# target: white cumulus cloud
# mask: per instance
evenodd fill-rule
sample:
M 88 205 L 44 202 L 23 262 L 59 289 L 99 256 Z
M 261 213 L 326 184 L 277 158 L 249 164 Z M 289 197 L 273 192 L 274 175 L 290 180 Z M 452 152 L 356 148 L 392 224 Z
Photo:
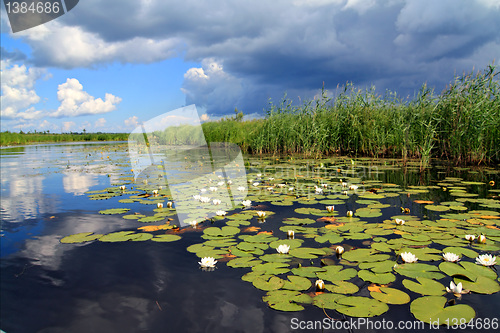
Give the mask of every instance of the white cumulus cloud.
M 50 115 L 54 117 L 69 116 L 75 116 L 99 114 L 110 112 L 116 109 L 116 105 L 120 103 L 122 99 L 109 93 L 105 93 L 105 99 L 95 98 L 82 89 L 84 88 L 76 78 L 68 78 L 66 82 L 58 86 L 58 91 L 57 95 L 61 104 L 57 110 Z
M 19 119 L 30 120 L 42 117 L 42 111 L 37 110 L 32 106 L 41 101 L 34 88 L 36 80 L 40 78 L 45 72 L 44 70 L 35 68 L 27 68 L 25 65 L 11 64 L 9 60 L 1 60 L 1 89 L 2 93 L 0 98 L 1 110 L 1 117 L 8 119 Z

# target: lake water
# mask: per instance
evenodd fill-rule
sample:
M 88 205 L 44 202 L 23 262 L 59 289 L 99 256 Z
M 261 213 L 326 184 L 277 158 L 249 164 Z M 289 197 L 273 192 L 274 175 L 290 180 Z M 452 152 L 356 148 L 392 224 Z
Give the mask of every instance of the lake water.
M 239 204 L 228 212 L 227 219 L 214 218 L 197 226 L 172 229 L 172 225 L 179 224 L 173 210 L 157 209 L 156 202 L 166 202 L 170 199 L 162 177 L 150 178 L 146 185 L 141 177 L 134 183 L 125 143 L 72 144 L 46 144 L 0 149 L 1 175 L 1 304 L 0 329 L 6 332 L 291 332 L 297 331 L 378 332 L 392 331 L 381 324 L 391 322 L 395 327 L 400 320 L 409 325 L 416 320 L 410 309 L 410 303 L 391 305 L 381 315 L 362 320 L 312 304 L 300 304 L 304 310 L 287 312 L 273 309 L 262 298 L 268 292 L 241 278 L 253 268 L 227 266 L 235 258 L 226 250 L 243 251 L 260 262 L 261 251 L 244 249 L 242 240 L 261 232 L 272 232 L 272 236 L 285 241 L 287 228 L 296 230 L 295 238 L 303 241 L 300 247 L 325 249 L 325 253 L 302 259 L 300 254 L 286 256 L 287 273 L 275 273 L 283 280 L 292 274 L 287 269 L 311 266 L 322 268 L 331 264 L 360 271 L 359 263 L 372 260 L 344 260 L 331 252 L 341 243 L 346 249 L 344 256 L 358 248 L 372 248 L 374 243 L 402 244 L 402 248 L 431 248 L 438 252 L 425 254 L 422 263 L 434 266 L 443 277 L 437 280 L 444 286 L 449 286 L 452 277 L 436 268 L 443 262 L 440 251 L 447 247 L 461 247 L 483 254 L 499 255 L 500 168 L 455 168 L 442 163 L 420 174 L 416 162 L 403 167 L 400 161 L 340 158 L 313 160 L 244 157 L 248 181 L 248 196 L 253 207 L 245 209 Z M 499 322 L 500 292 L 473 292 L 458 298 L 448 292 L 441 297 L 475 310 L 475 322 Z M 109 242 L 96 240 L 77 243 L 60 242 L 64 237 L 85 232 L 104 235 L 119 231 L 131 231 L 133 235 L 145 233 L 144 240 Z M 229 245 L 206 248 L 207 253 L 222 253 L 214 270 L 200 269 L 198 251 L 188 251 L 187 247 L 211 240 Z M 368 280 L 355 276 L 343 279 L 359 289 L 354 295 L 372 299 L 373 284 Z M 403 281 L 416 279 L 390 271 L 396 278 L 385 285 L 405 292 L 413 301 L 423 296 L 404 287 Z M 486 233 L 486 244 L 464 244 L 463 235 L 467 231 Z M 214 227 L 222 227 L 227 225 L 239 227 L 239 233 L 219 238 L 213 236 Z M 315 238 L 331 232 L 342 239 L 337 243 Z M 311 286 L 296 292 L 315 297 L 314 278 L 310 278 Z M 449 331 L 446 326 L 432 327 L 427 324 L 419 332 Z M 137 228 L 168 223 L 171 227 L 161 230 L 146 230 Z M 126 208 L 131 210 L 121 214 L 99 214 L 112 208 Z M 391 261 L 404 265 L 393 249 L 386 251 Z M 157 241 L 165 234 L 181 236 L 178 240 L 170 242 Z M 354 324 L 349 331 L 346 325 L 334 330 L 326 326 L 347 322 Z M 277 253 L 268 243 L 262 241 L 264 254 Z M 293 225 L 293 218 L 313 220 L 311 224 Z M 404 226 L 395 226 L 394 219 L 399 216 L 407 221 Z M 266 211 L 265 223 L 254 215 L 256 211 Z M 340 180 L 359 186 L 355 190 L 343 187 Z M 499 282 L 497 276 L 488 280 L 494 291 Z M 155 216 L 156 222 L 140 222 L 144 216 Z M 461 255 L 462 262 L 475 262 L 472 256 Z M 477 327 L 465 326 L 461 331 L 478 332 Z M 335 212 L 328 215 L 325 206 L 335 205 Z M 202 215 L 215 208 L 201 205 Z M 160 188 L 159 196 L 151 195 L 151 188 Z M 355 212 L 352 220 L 346 217 L 348 210 Z M 496 275 L 498 265 L 487 268 Z M 323 331 L 317 327 L 319 321 L 325 324 Z M 453 235 L 439 238 L 438 233 Z M 125 191 L 118 190 L 121 185 L 128 187 Z M 473 214 L 465 216 L 443 214 Z

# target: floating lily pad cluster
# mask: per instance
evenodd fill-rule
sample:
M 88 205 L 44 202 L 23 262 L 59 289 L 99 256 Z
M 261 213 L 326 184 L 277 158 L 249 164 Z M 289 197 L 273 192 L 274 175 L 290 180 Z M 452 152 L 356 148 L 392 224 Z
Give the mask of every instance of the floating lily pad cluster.
M 248 199 L 251 207 L 221 205 L 228 215 L 207 218 L 207 204 L 200 203 L 190 216 L 199 222 L 202 242 L 189 246 L 186 250 L 201 258 L 211 257 L 230 267 L 243 270 L 242 279 L 263 292 L 263 299 L 271 308 L 281 311 L 299 311 L 309 306 L 332 310 L 351 317 L 370 317 L 384 314 L 394 305 L 406 305 L 415 318 L 426 322 L 456 318 L 468 321 L 477 315 L 471 306 L 461 302 L 468 292 L 486 295 L 500 291 L 499 278 L 494 269 L 476 263 L 476 258 L 483 254 L 498 255 L 500 248 L 500 202 L 496 196 L 481 198 L 477 192 L 490 187 L 486 181 L 465 181 L 459 177 L 446 177 L 427 185 L 398 185 L 396 181 L 379 180 L 384 175 L 400 169 L 395 161 L 378 161 L 376 170 L 360 161 L 353 161 L 340 158 L 325 160 L 282 160 L 278 163 L 270 159 L 249 159 L 248 164 Z M 105 235 L 82 233 L 62 238 L 62 243 L 76 243 L 96 240 L 108 242 L 121 241 L 146 241 L 169 242 L 181 238 L 167 220 L 175 215 L 175 204 L 170 208 L 165 207 L 171 195 L 163 180 L 165 170 L 158 169 L 156 176 L 135 183 L 129 179 L 125 191 L 120 183 L 101 191 L 89 192 L 89 199 L 96 200 L 111 199 L 116 196 L 123 197 L 118 201 L 126 207 L 100 211 L 101 214 L 122 214 L 124 219 L 141 222 L 166 222 L 151 228 L 116 232 Z M 464 288 L 460 295 L 446 291 L 451 282 Z M 142 212 L 134 212 L 125 205 L 138 203 L 146 205 Z M 444 253 L 457 254 L 458 262 L 445 261 Z M 219 180 L 208 177 L 205 184 L 207 188 Z M 216 199 L 218 191 L 206 192 L 210 200 Z M 409 252 L 416 262 L 404 262 Z M 315 284 L 319 279 L 325 284 L 320 291 Z M 339 245 L 346 249 L 344 253 L 335 254 Z M 447 301 L 454 298 L 455 306 Z

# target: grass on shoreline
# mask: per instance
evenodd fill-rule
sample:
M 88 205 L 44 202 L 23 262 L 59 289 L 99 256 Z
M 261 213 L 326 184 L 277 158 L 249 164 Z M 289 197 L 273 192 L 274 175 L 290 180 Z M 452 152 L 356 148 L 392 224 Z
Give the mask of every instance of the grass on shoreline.
M 23 145 L 27 144 L 40 143 L 76 142 L 99 141 L 124 141 L 128 140 L 128 133 L 64 133 L 60 134 L 54 133 L 26 133 L 4 132 L 0 132 L 0 146 Z

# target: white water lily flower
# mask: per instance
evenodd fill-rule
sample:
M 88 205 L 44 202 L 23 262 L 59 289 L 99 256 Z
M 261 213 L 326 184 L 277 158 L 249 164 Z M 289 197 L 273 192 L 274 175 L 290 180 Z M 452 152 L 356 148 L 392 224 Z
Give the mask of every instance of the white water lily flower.
M 157 204 L 157 208 L 163 208 L 163 203 L 158 202 Z
M 216 215 L 219 216 L 224 216 L 228 213 L 227 212 L 222 210 L 218 210 L 217 212 L 216 210 Z
M 273 177 L 269 177 L 268 180 L 271 181 L 275 180 L 275 178 Z
M 200 197 L 200 202 L 205 203 L 206 203 L 210 202 L 210 198 L 208 197 Z
M 486 238 L 485 236 L 481 234 L 478 238 L 478 242 L 481 243 L 486 243 Z
M 357 190 L 358 188 L 358 186 L 356 185 L 350 185 L 349 188 L 351 190 Z
M 328 186 L 329 185 L 324 183 L 320 185 L 324 188 L 327 188 Z
M 334 206 L 326 206 L 327 211 L 330 213 L 332 213 L 334 210 Z
M 294 187 L 288 187 L 290 188 L 287 190 L 292 191 L 294 190 Z
M 458 294 L 462 294 L 463 290 L 462 287 L 462 283 L 460 282 L 456 286 L 452 280 L 450 283 L 450 288 L 446 287 L 447 292 L 450 293 Z
M 237 189 L 240 191 L 245 191 L 246 189 L 247 188 L 243 186 L 239 186 Z
M 213 201 L 212 201 L 214 205 L 218 205 L 221 204 L 222 201 L 219 199 L 213 199 Z
M 204 188 L 200 189 L 201 194 L 202 193 L 204 193 L 208 190 Z
M 315 286 L 317 290 L 323 290 L 325 285 L 323 280 L 319 279 L 315 282 Z
M 205 257 L 200 260 L 202 261 L 198 263 L 204 268 L 213 268 L 217 262 L 213 257 Z
M 321 194 L 323 193 L 323 189 L 319 187 L 315 186 L 315 193 L 317 194 Z
M 262 211 L 257 211 L 257 214 L 259 218 L 264 218 L 266 216 L 266 212 Z
M 418 259 L 415 255 L 410 252 L 405 252 L 400 254 L 402 259 L 405 263 L 413 263 L 417 261 Z
M 227 180 L 227 184 L 231 185 L 233 182 L 231 180 Z
M 208 189 L 212 192 L 213 192 L 217 191 L 217 187 L 211 187 Z
M 470 242 L 473 242 L 475 239 L 475 235 L 469 234 L 467 235 L 465 235 L 465 239 Z
M 395 222 L 397 225 L 403 225 L 405 224 L 405 220 L 397 218 L 396 217 Z
M 460 257 L 456 254 L 449 252 L 447 252 L 442 255 L 444 260 L 450 262 L 458 262 L 460 259 Z
M 193 220 L 186 223 L 193 227 L 196 227 L 198 223 L 196 220 Z
M 274 187 L 268 187 L 267 190 L 269 191 L 273 191 L 274 189 Z
M 251 205 L 251 201 L 249 200 L 244 200 L 243 202 L 242 200 L 242 205 L 246 207 L 250 207 Z
M 286 185 L 282 183 L 281 183 L 276 185 L 279 187 L 282 188 Z
M 125 185 L 124 185 L 120 186 L 121 191 L 122 190 L 125 190 L 126 189 Z
M 256 187 L 259 186 L 260 183 L 258 182 L 254 182 L 253 185 L 254 186 Z
M 256 177 L 260 178 L 262 175 L 261 173 L 257 174 L 256 173 Z
M 223 178 L 222 175 L 218 175 L 218 178 L 221 179 Z
M 282 245 L 279 245 L 276 249 L 278 253 L 282 254 L 286 254 L 288 253 L 290 248 L 289 246 L 285 244 L 280 244 Z
M 496 264 L 496 257 L 491 255 L 492 254 L 482 254 L 484 255 L 479 255 L 476 259 L 476 264 L 480 264 L 484 266 L 492 266 Z
M 167 202 L 166 206 L 167 204 L 167 208 L 172 208 L 173 204 L 170 200 L 169 202 Z
M 340 246 L 337 246 L 335 250 L 338 255 L 339 253 L 339 255 L 343 253 L 344 251 L 344 247 Z
M 158 190 L 153 190 L 152 193 L 154 195 L 158 195 Z
M 346 215 L 349 217 L 352 217 L 353 215 L 353 211 L 347 211 Z
M 225 184 L 223 183 L 225 182 L 221 181 L 217 183 L 218 186 L 222 186 Z M 229 184 L 229 181 L 228 182 Z
M 343 188 L 347 188 L 348 187 L 348 183 L 346 182 L 342 182 L 341 184 Z
M 197 194 L 198 195 L 193 195 L 193 199 L 196 200 L 198 200 L 199 201 L 201 197 L 201 196 Z
M 347 196 L 348 194 L 348 192 L 347 191 L 343 191 L 342 194 Z
M 293 239 L 294 237 L 294 230 L 289 230 L 288 229 L 287 234 L 288 237 Z

